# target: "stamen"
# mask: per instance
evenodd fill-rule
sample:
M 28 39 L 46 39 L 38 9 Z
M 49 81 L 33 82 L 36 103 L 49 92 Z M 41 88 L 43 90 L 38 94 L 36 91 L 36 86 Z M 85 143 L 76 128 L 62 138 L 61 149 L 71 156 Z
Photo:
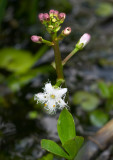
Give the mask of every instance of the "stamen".
M 45 106 L 47 106 L 46 102 L 44 105 Z
M 53 29 L 53 25 L 49 25 L 48 28 Z
M 55 95 L 54 96 L 53 94 L 49 96 L 53 99 L 55 99 Z
M 52 22 L 56 22 L 57 21 L 55 16 L 52 20 Z
M 52 106 L 55 107 L 55 105 Z

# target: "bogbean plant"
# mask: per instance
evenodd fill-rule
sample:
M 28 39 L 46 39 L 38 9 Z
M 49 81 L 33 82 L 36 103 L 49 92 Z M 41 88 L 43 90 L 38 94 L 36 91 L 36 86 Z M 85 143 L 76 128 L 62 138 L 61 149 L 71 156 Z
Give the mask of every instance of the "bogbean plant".
M 74 121 L 72 116 L 70 112 L 69 111 L 68 90 L 66 86 L 65 80 L 63 72 L 63 67 L 72 56 L 78 51 L 83 49 L 90 40 L 90 36 L 87 32 L 82 36 L 75 46 L 75 47 L 71 53 L 62 61 L 59 46 L 59 42 L 71 33 L 71 27 L 66 27 L 58 36 L 58 32 L 61 28 L 61 25 L 64 21 L 66 17 L 66 13 L 59 13 L 58 11 L 54 10 L 50 10 L 49 13 L 41 13 L 38 15 L 39 19 L 49 33 L 51 37 L 51 41 L 46 40 L 41 37 L 42 36 L 33 35 L 31 38 L 32 41 L 36 43 L 43 43 L 45 44 L 53 47 L 55 58 L 55 62 L 52 63 L 52 65 L 56 71 L 57 77 L 56 83 L 57 84 L 53 85 L 49 82 L 46 83 L 42 93 L 35 94 L 35 100 L 37 100 L 37 103 L 42 103 L 44 107 L 50 115 L 51 114 L 55 114 L 57 110 L 58 109 L 62 110 L 59 117 L 57 124 L 57 128 L 59 137 L 61 142 L 61 146 L 60 146 L 55 142 L 51 140 L 43 139 L 41 142 L 41 147 L 46 150 L 56 155 L 64 158 L 67 159 L 73 160 L 77 154 L 82 145 L 84 140 L 83 137 L 77 136 L 76 137 L 76 133 Z

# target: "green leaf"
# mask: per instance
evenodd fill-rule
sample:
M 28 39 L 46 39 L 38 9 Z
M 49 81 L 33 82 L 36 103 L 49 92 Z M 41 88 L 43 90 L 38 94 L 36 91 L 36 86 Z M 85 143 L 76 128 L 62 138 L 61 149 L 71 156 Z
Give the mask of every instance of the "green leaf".
M 5 13 L 5 11 L 7 4 L 8 1 L 6 0 L 0 0 L 0 25 L 1 25 L 1 23 Z M 0 26 L 0 27 L 1 27 L 1 26 Z
M 71 2 L 70 4 L 69 0 L 48 0 L 47 3 L 48 8 L 51 8 L 51 6 L 54 8 L 56 8 L 60 11 L 64 12 L 68 13 L 67 12 L 71 11 L 72 7 Z
M 82 137 L 76 136 L 76 138 L 74 139 L 72 139 L 68 141 L 63 144 L 63 148 L 66 150 L 69 155 L 70 155 L 71 159 L 75 159 L 74 158 L 77 154 L 81 147 L 84 141 L 84 138 Z
M 50 153 L 38 159 L 39 160 L 53 160 L 53 154 Z
M 108 114 L 103 112 L 104 111 L 98 110 L 93 111 L 90 115 L 90 120 L 92 124 L 96 126 L 101 127 L 107 122 L 109 118 Z
M 65 108 L 66 109 L 63 109 L 59 117 L 57 124 L 57 128 L 59 137 L 63 145 L 66 141 L 67 141 L 71 139 L 75 138 L 76 135 L 75 130 L 75 126 L 73 118 L 69 111 Z
M 107 66 L 112 67 L 113 67 L 113 59 L 109 58 L 103 58 L 99 59 L 99 64 L 105 67 L 109 67 Z
M 64 151 L 58 144 L 51 140 L 49 140 L 43 139 L 41 142 L 41 147 L 46 150 L 58 156 L 63 157 L 67 159 L 71 159 L 70 158 L 67 154 L 65 151 L 64 153 Z
M 95 107 L 96 109 L 99 104 L 99 100 L 100 101 L 98 97 L 94 94 L 89 93 L 84 91 L 79 91 L 75 93 L 73 97 L 73 103 L 76 105 L 81 105 L 82 108 L 86 111 L 90 111 L 95 109 Z
M 109 87 L 110 98 L 111 97 L 113 96 L 113 85 L 112 83 Z
M 5 76 L 0 73 L 0 83 L 4 81 L 5 80 Z
M 36 119 L 38 116 L 38 112 L 36 111 L 30 111 L 28 115 L 30 119 Z
M 34 55 L 34 60 L 35 62 L 39 59 L 45 54 L 49 47 L 45 45 L 46 46 L 41 47 L 38 51 L 39 52 L 35 52 L 37 53 Z
M 30 1 L 27 3 L 26 4 L 27 7 L 25 11 L 27 11 L 28 15 L 28 20 L 30 24 L 36 23 L 36 16 L 35 16 L 37 13 L 38 5 L 39 1 L 37 0 L 32 0 L 34 1 Z M 27 4 L 30 3 L 29 8 Z
M 49 48 L 47 47 L 43 47 L 33 56 L 31 52 L 23 50 L 19 50 L 12 48 L 5 48 L 1 50 L 0 51 L 0 67 L 16 73 L 18 74 L 22 74 L 28 71 L 38 60 L 46 51 Z
M 113 5 L 112 5 L 109 3 L 105 2 L 101 2 L 98 6 L 98 8 L 96 10 L 96 14 L 100 16 L 106 16 L 104 17 L 109 16 L 113 13 Z
M 46 65 L 46 66 L 39 67 L 35 69 L 32 69 L 27 72 L 23 74 L 17 75 L 13 74 L 7 78 L 7 82 L 9 87 L 12 91 L 17 91 L 21 89 L 21 87 L 22 87 L 27 84 L 35 77 L 40 73 L 45 73 L 51 71 L 52 68 L 51 67 Z
M 1 50 L 0 51 L 0 67 L 3 68 L 4 68 L 10 71 L 19 73 L 23 73 L 30 68 L 31 68 L 34 63 L 34 59 L 31 53 L 27 51 L 21 50 L 17 50 L 13 48 L 5 48 Z
M 110 98 L 106 101 L 105 108 L 107 112 L 111 112 L 112 109 L 113 111 L 113 98 L 112 97 Z
M 109 88 L 105 82 L 101 81 L 99 83 L 98 81 L 98 86 L 100 90 L 101 94 L 104 98 L 106 98 L 110 97 L 110 95 Z

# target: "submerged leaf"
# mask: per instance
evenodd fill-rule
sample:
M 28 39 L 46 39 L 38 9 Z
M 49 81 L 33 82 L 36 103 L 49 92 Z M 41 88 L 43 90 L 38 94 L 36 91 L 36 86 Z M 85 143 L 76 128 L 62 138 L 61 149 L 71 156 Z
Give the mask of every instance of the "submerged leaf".
M 101 94 L 104 98 L 106 98 L 110 97 L 110 95 L 109 88 L 105 82 L 101 81 L 99 83 L 98 81 L 98 86 L 100 90 Z
M 45 52 L 47 49 L 47 47 L 43 47 L 33 56 L 31 52 L 23 50 L 19 50 L 12 48 L 5 48 L 1 50 L 0 51 L 0 67 L 3 68 L 7 69 L 9 71 L 15 72 L 19 74 L 22 74 L 28 71 L 37 61 Z
M 27 70 L 33 65 L 34 61 L 34 60 L 31 53 L 27 51 L 21 50 L 17 50 L 13 48 L 4 48 L 6 49 L 2 49 L 0 52 L 0 67 L 3 68 L 7 69 L 7 70 L 16 72 L 20 73 L 24 73 Z
M 104 111 L 98 110 L 93 111 L 90 115 L 90 119 L 92 124 L 96 126 L 101 127 L 107 122 L 109 118 L 108 114 L 103 112 Z
M 79 91 L 75 93 L 73 98 L 73 102 L 76 106 L 77 104 L 81 105 L 82 108 L 87 111 L 90 111 L 98 107 L 100 99 L 99 101 L 99 98 L 94 94 L 93 94 L 83 91 Z
M 96 10 L 96 14 L 100 16 L 110 16 L 113 12 L 113 5 L 107 2 L 101 2 L 100 4 L 99 2 L 98 8 Z
M 7 82 L 9 87 L 12 91 L 18 91 L 22 87 L 27 84 L 35 77 L 40 73 L 45 73 L 51 70 L 52 68 L 51 67 L 46 65 L 46 66 L 39 67 L 35 69 L 32 69 L 25 73 L 26 74 L 21 74 L 17 76 L 18 75 L 13 74 L 7 78 Z

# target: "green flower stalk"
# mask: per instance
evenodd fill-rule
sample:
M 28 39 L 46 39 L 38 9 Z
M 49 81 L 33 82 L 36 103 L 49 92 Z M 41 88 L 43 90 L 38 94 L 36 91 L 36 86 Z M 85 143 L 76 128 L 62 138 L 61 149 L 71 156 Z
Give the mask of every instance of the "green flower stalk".
M 61 29 L 61 25 L 64 21 L 66 17 L 66 14 L 64 13 L 60 13 L 56 10 L 50 10 L 49 13 L 40 13 L 38 16 L 38 17 L 41 22 L 45 27 L 48 32 L 50 33 L 51 37 L 51 41 L 46 40 L 44 39 L 40 36 L 35 35 L 31 36 L 31 40 L 36 43 L 45 43 L 45 44 L 53 47 L 55 58 L 55 62 L 52 63 L 53 66 L 56 70 L 57 78 L 56 85 L 54 86 L 60 87 L 62 84 L 65 89 L 65 80 L 63 72 L 63 67 L 72 56 L 77 52 L 85 47 L 86 45 L 90 40 L 91 36 L 87 33 L 84 34 L 80 39 L 76 45 L 73 51 L 63 60 L 61 59 L 61 55 L 59 47 L 59 41 L 63 39 L 68 36 L 71 32 L 71 27 L 67 27 L 63 30 L 61 32 L 57 37 L 57 32 Z M 66 102 L 68 102 L 68 95 L 67 93 L 66 100 L 67 98 Z M 55 106 L 57 106 L 56 104 Z
M 68 95 L 68 89 L 66 88 L 64 75 L 63 72 L 63 67 L 72 56 L 80 50 L 82 50 L 87 44 L 90 40 L 91 36 L 87 33 L 84 34 L 80 39 L 71 53 L 63 60 L 61 59 L 61 55 L 59 47 L 59 41 L 63 40 L 66 37 L 71 33 L 71 27 L 67 27 L 58 34 L 58 30 L 59 32 L 61 28 L 61 25 L 64 21 L 66 17 L 66 13 L 60 13 L 56 10 L 50 10 L 49 13 L 41 13 L 37 16 L 41 22 L 45 27 L 51 37 L 51 41 L 49 41 L 44 39 L 40 36 L 35 35 L 31 36 L 31 40 L 36 43 L 43 43 L 45 44 L 53 47 L 55 58 L 55 62 L 52 63 L 52 65 L 56 70 L 57 78 L 56 83 L 53 87 L 50 82 L 45 84 L 45 86 L 43 89 L 43 93 L 41 93 L 35 94 L 35 100 L 37 100 L 37 103 L 42 103 L 44 107 L 48 112 L 48 113 L 52 114 L 56 113 L 57 108 L 62 110 L 62 111 L 59 117 L 57 125 L 58 134 L 61 141 L 61 143 L 62 147 L 61 147 L 56 143 L 54 141 L 48 140 L 43 139 L 41 142 L 41 147 L 54 154 L 69 160 L 74 160 L 74 159 L 83 143 L 83 137 L 76 136 L 76 133 L 74 121 L 72 116 L 68 110 L 69 106 Z
M 44 43 L 48 45 L 49 46 L 55 45 L 51 42 L 46 40 L 39 36 L 33 35 L 32 37 L 31 35 L 31 40 L 36 43 Z

